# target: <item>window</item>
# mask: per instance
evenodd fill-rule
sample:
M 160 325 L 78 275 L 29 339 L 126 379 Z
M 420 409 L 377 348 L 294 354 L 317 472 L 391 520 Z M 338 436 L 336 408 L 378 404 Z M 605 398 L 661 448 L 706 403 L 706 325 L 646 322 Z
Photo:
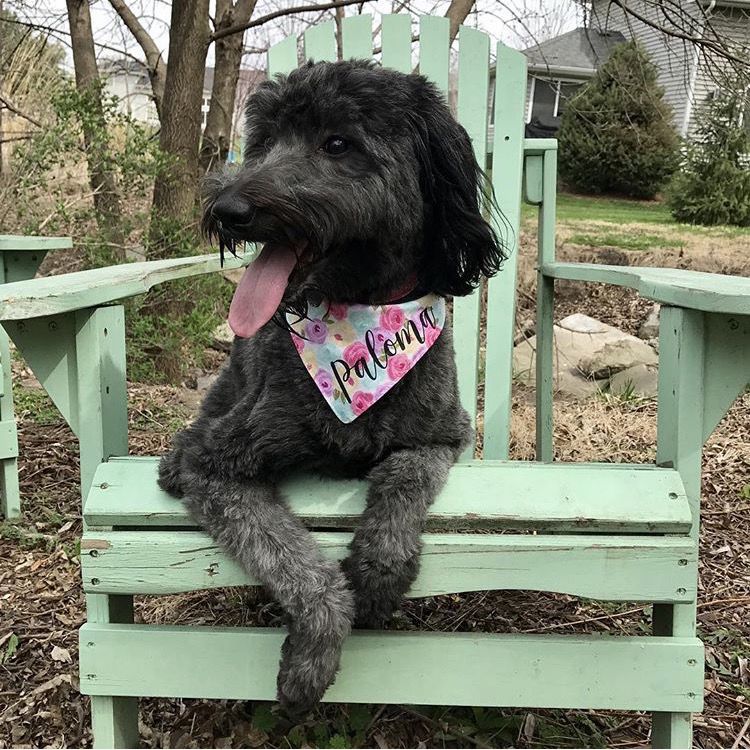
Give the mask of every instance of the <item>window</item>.
M 531 119 L 538 119 L 542 124 L 557 125 L 556 120 L 562 116 L 568 100 L 573 97 L 583 83 L 576 81 L 546 80 L 537 77 L 533 82 L 531 90 L 532 101 L 531 110 Z
M 574 96 L 580 88 L 581 84 L 576 82 L 568 82 L 560 81 L 558 88 L 558 96 L 555 116 L 562 117 L 563 113 L 565 110 L 568 100 Z

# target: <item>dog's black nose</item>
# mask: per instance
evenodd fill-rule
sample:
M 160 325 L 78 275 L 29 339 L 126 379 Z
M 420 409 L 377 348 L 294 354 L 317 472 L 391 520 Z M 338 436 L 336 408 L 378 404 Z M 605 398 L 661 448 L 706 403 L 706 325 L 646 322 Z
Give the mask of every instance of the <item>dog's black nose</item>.
M 227 227 L 241 225 L 246 223 L 251 219 L 253 212 L 253 208 L 249 202 L 236 191 L 228 190 L 220 194 L 211 208 L 211 213 L 214 219 Z

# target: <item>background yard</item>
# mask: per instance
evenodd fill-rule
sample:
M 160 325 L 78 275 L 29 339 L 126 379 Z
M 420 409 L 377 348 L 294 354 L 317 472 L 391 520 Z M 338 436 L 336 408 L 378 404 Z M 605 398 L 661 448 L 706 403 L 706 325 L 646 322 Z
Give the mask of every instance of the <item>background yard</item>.
M 84 620 L 77 541 L 81 531 L 76 441 L 21 361 L 14 361 L 15 394 L 20 426 L 23 517 L 21 523 L 0 525 L 0 747 L 89 746 L 91 739 L 88 700 L 77 693 L 77 628 Z M 636 747 L 648 742 L 649 720 L 637 714 L 581 711 L 512 711 L 489 709 L 325 705 L 303 723 L 291 724 L 269 703 L 142 700 L 142 740 L 150 747 L 538 747 Z M 744 394 L 711 438 L 704 453 L 702 555 L 699 590 L 699 632 L 706 644 L 706 711 L 695 717 L 698 747 L 750 747 L 750 394 Z M 624 264 L 657 264 L 750 276 L 750 230 L 723 228 L 701 229 L 675 224 L 661 204 L 609 199 L 587 199 L 563 194 L 559 200 L 558 252 L 561 258 Z M 650 630 L 650 608 L 632 604 L 612 605 L 532 592 L 478 593 L 409 601 L 391 627 L 442 630 L 517 632 L 611 632 L 637 634 Z M 558 400 L 556 407 L 556 454 L 565 460 L 652 461 L 655 453 L 656 409 L 654 400 L 600 395 L 585 401 Z M 131 452 L 157 455 L 165 449 L 172 434 L 193 416 L 203 393 L 195 387 L 221 366 L 226 354 L 207 349 L 202 369 L 189 372 L 182 387 L 129 383 Z M 279 625 L 281 610 L 258 590 L 229 589 L 216 592 L 157 598 L 141 597 L 137 605 L 137 619 L 149 622 Z M 652 306 L 626 289 L 560 283 L 556 319 L 579 311 L 634 333 Z M 517 317 L 520 325 L 533 316 L 535 232 L 532 209 L 525 207 Z M 531 459 L 534 453 L 533 393 L 518 385 L 514 393 L 513 458 Z M 44 272 L 68 271 L 77 261 L 76 253 L 49 258 Z

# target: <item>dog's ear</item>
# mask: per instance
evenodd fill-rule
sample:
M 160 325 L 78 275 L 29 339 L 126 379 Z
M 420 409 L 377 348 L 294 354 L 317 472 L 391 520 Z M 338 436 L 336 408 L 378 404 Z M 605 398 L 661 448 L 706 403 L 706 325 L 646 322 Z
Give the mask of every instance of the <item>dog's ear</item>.
M 459 296 L 468 294 L 477 286 L 482 275 L 489 277 L 497 273 L 506 254 L 495 232 L 481 214 L 479 200 L 481 190 L 490 188 L 474 155 L 470 139 L 466 131 L 452 116 L 437 89 L 425 82 L 422 89 L 421 105 L 412 117 L 416 153 L 421 169 L 421 187 L 425 203 L 424 234 L 425 272 L 430 278 L 431 289 L 441 294 Z

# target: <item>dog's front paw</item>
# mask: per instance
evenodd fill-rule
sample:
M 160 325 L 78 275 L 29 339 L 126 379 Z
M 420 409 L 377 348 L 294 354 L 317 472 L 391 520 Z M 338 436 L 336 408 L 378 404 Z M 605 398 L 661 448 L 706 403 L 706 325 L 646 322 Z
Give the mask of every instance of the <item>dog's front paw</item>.
M 390 620 L 393 614 L 400 606 L 403 597 L 418 573 L 419 559 L 416 555 L 411 559 L 398 565 L 383 565 L 364 559 L 355 552 L 342 562 L 342 567 L 355 593 L 355 614 L 354 623 L 356 628 L 380 628 Z
M 173 496 L 179 498 L 183 497 L 184 493 L 180 477 L 181 451 L 178 447 L 163 456 L 159 464 L 158 481 L 159 487 Z
M 325 593 L 307 607 L 303 617 L 290 624 L 290 632 L 282 647 L 280 668 L 277 681 L 278 700 L 290 715 L 296 716 L 307 713 L 320 701 L 328 687 L 332 684 L 338 671 L 342 645 L 351 628 L 354 611 L 354 599 L 344 577 L 336 570 Z

